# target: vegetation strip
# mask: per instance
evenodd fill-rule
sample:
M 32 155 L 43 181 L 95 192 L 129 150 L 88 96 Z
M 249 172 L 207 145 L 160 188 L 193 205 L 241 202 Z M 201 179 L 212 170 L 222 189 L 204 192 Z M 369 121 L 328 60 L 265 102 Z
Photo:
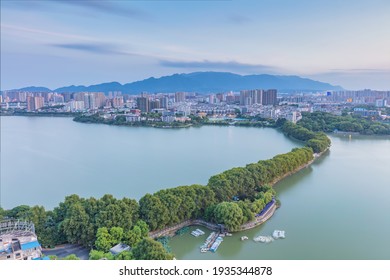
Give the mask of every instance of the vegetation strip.
M 322 132 L 313 132 L 304 127 L 283 120 L 276 122 L 285 134 L 306 142 L 306 147 L 293 149 L 288 153 L 277 155 L 271 159 L 249 164 L 244 167 L 236 167 L 211 177 L 206 186 L 199 185 L 183 186 L 159 191 L 153 194 L 147 194 L 138 201 L 129 198 L 117 199 L 110 195 L 106 195 L 99 199 L 92 198 L 85 199 L 75 195 L 68 196 L 52 211 L 47 211 L 41 206 L 30 207 L 25 205 L 19 206 L 7 211 L 0 209 L 0 216 L 30 220 L 34 222 L 39 239 L 43 246 L 54 246 L 58 244 L 68 243 L 79 244 L 92 249 L 90 253 L 90 259 L 172 259 L 173 255 L 167 252 L 162 244 L 148 237 L 149 230 L 154 231 L 164 229 L 185 221 L 201 219 L 208 223 L 222 224 L 230 231 L 237 231 L 248 228 L 242 225 L 257 225 L 255 218 L 273 198 L 276 194 L 271 185 L 282 178 L 310 164 L 314 158 L 313 152 L 320 153 L 326 150 L 330 145 L 330 139 Z M 133 250 L 124 251 L 119 254 L 113 254 L 108 250 L 118 243 L 129 245 Z M 270 217 L 268 212 L 266 219 Z

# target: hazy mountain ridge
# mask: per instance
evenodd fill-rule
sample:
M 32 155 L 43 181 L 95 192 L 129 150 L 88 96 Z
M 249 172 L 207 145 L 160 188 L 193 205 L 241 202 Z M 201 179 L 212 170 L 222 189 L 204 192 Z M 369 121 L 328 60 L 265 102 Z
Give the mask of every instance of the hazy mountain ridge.
M 186 74 L 175 74 L 158 78 L 151 77 L 147 79 L 124 84 L 123 85 L 117 82 L 110 82 L 87 86 L 80 85 L 78 86 L 73 85 L 59 88 L 53 90 L 43 87 L 27 87 L 18 90 L 33 91 L 42 91 L 69 92 L 88 91 L 99 92 L 120 91 L 123 93 L 138 94 L 142 92 L 157 93 L 162 93 L 182 91 L 204 93 L 235 91 L 247 89 L 267 89 L 274 88 L 281 92 L 302 91 L 335 90 L 342 90 L 342 87 L 333 85 L 326 83 L 296 76 L 270 75 L 266 74 L 254 75 L 242 75 L 226 72 L 195 72 Z

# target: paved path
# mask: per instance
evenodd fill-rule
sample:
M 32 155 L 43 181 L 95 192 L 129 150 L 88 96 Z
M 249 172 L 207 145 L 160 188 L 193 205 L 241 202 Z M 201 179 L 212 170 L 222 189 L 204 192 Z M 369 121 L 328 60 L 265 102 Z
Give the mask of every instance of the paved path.
M 200 225 L 214 231 L 219 231 L 220 227 L 216 224 L 212 223 L 199 219 L 195 219 L 193 220 L 188 220 L 178 224 L 173 225 L 167 228 L 160 230 L 153 231 L 149 233 L 149 237 L 153 238 L 157 238 L 163 236 L 173 236 L 177 230 L 184 227 L 194 225 Z M 242 225 L 239 231 L 241 231 L 253 228 L 263 223 L 271 217 L 274 213 L 276 209 L 276 203 L 274 203 L 263 215 L 255 218 L 255 220 L 249 222 Z
M 80 245 L 74 244 L 65 244 L 56 247 L 52 249 L 44 249 L 43 248 L 42 253 L 47 256 L 51 255 L 55 255 L 59 258 L 63 258 L 71 254 L 74 254 L 79 258 L 83 260 L 88 260 L 89 258 L 89 250 L 85 248 Z

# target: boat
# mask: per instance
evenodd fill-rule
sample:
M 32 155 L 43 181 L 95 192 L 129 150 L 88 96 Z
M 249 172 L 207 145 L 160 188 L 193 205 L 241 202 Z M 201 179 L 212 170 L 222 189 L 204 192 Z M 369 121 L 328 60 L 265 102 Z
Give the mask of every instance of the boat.
M 275 230 L 272 235 L 274 239 L 285 238 L 285 231 L 279 230 Z
M 205 253 L 209 251 L 209 249 L 207 248 L 201 248 L 200 252 L 201 251 L 203 253 Z
M 200 248 L 201 250 L 205 248 L 208 251 L 211 246 L 214 242 L 218 236 L 216 232 L 211 232 L 209 236 L 207 238 L 203 245 L 200 246 Z
M 253 240 L 257 242 L 268 243 L 272 242 L 275 240 L 270 236 L 258 236 L 253 239 Z
M 222 243 L 223 239 L 222 237 L 218 237 L 210 248 L 209 251 L 214 252 L 216 252 L 221 243 Z
M 233 235 L 230 233 L 226 233 L 225 235 L 230 237 L 231 236 Z
M 192 235 L 195 237 L 198 237 L 199 235 L 199 233 L 195 231 L 192 231 L 191 234 Z
M 242 236 L 241 239 L 241 241 L 248 240 L 248 237 L 246 236 Z
M 193 231 L 192 230 L 191 235 L 192 235 L 196 237 L 200 236 L 205 234 L 205 232 L 201 231 L 203 230 L 197 229 Z

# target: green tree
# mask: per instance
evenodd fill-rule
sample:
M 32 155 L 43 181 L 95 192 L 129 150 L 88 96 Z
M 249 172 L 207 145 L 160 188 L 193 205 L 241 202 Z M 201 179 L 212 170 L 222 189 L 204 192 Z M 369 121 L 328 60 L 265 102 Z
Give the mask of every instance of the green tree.
M 36 233 L 39 237 L 44 232 L 47 216 L 45 209 L 43 206 L 32 206 L 26 214 L 26 218 L 30 221 L 34 223 Z
M 30 206 L 26 205 L 22 205 L 15 207 L 10 210 L 6 211 L 5 215 L 11 218 L 24 220 L 28 220 L 28 218 L 30 210 Z
M 99 260 L 104 259 L 113 260 L 114 258 L 114 257 L 109 251 L 108 253 L 101 251 L 95 250 L 91 250 L 89 254 L 89 260 Z
M 141 236 L 144 237 L 148 236 L 149 230 L 149 228 L 146 222 L 142 220 L 138 220 L 136 223 L 136 227 L 137 226 L 140 228 L 141 232 Z
M 4 212 L 3 208 L 0 207 L 0 221 L 4 219 L 5 214 L 5 210 Z
M 151 230 L 155 230 L 161 228 L 162 228 L 168 224 L 170 219 L 169 210 L 161 201 L 156 195 L 147 194 L 141 198 L 139 202 L 140 212 L 140 218 L 146 222 Z
M 108 252 L 112 247 L 114 243 L 114 241 L 111 235 L 106 227 L 102 227 L 97 230 L 95 245 L 96 249 L 99 251 Z
M 131 251 L 124 251 L 115 256 L 115 260 L 132 260 L 134 259 L 133 255 Z
M 80 258 L 79 258 L 74 254 L 70 254 L 72 255 L 69 255 L 62 259 L 65 260 L 80 260 Z
M 167 253 L 162 244 L 150 238 L 146 237 L 140 242 L 137 245 L 132 251 L 133 257 L 137 260 L 169 260 L 173 259 L 173 255 L 169 253 Z
M 67 241 L 74 244 L 82 244 L 86 246 L 90 247 L 93 239 L 94 239 L 92 226 L 89 222 L 89 218 L 84 209 L 80 203 L 77 203 L 70 206 L 67 216 L 63 222 L 63 230 L 67 238 Z
M 110 229 L 111 243 L 114 245 L 119 243 L 122 242 L 123 237 L 124 233 L 123 229 L 119 227 L 114 227 Z
M 222 202 L 215 207 L 214 214 L 217 222 L 225 225 L 229 231 L 238 231 L 244 220 L 244 218 L 243 213 L 241 209 L 237 204 L 238 203 L 230 202 Z

